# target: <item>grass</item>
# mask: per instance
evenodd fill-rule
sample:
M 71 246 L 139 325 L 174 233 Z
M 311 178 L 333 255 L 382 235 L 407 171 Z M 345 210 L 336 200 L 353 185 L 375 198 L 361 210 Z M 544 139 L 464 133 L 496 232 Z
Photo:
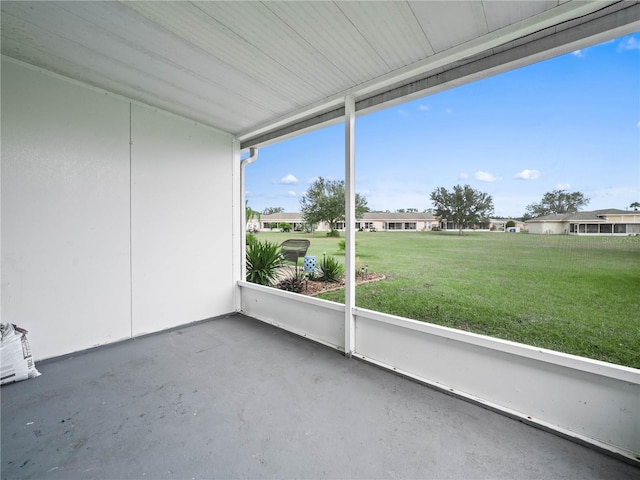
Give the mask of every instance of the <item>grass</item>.
M 357 258 L 373 272 L 385 273 L 387 280 L 357 287 L 356 302 L 358 306 L 387 313 L 636 368 L 640 368 L 640 237 L 598 237 L 489 233 L 469 233 L 462 236 L 446 232 L 364 232 L 357 234 Z M 324 233 L 308 234 L 260 233 L 271 241 L 280 241 L 297 236 L 309 238 L 311 242 L 308 254 L 321 258 L 323 252 L 342 259 L 344 254 L 339 250 L 337 238 L 327 238 Z M 326 299 L 344 303 L 344 291 L 320 295 Z

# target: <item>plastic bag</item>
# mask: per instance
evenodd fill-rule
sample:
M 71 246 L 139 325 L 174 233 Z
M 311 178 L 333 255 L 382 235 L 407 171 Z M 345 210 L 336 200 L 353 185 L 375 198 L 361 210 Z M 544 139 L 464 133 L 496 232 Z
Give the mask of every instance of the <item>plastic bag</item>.
M 1 336 L 0 351 L 1 362 L 0 383 L 1 385 L 22 380 L 29 378 L 34 378 L 40 375 L 34 364 L 30 346 L 27 337 L 27 331 L 13 324 L 6 323 L 0 325 Z

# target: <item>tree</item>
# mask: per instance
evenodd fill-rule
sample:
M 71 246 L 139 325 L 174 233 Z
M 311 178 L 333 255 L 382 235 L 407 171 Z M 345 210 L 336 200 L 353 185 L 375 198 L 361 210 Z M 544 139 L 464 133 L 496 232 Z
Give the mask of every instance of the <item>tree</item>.
M 345 185 L 344 181 L 332 181 L 319 177 L 300 198 L 301 213 L 306 223 L 312 225 L 325 221 L 329 224 L 331 231 L 335 230 L 337 221 L 344 221 L 345 217 Z M 361 195 L 356 193 L 355 198 L 355 203 L 356 217 L 360 219 L 368 209 L 366 199 Z
M 638 210 L 640 207 L 640 202 L 632 202 L 629 207 L 634 209 L 634 211 L 638 211 Z
M 439 187 L 431 193 L 430 198 L 434 205 L 435 209 L 435 215 L 443 219 L 454 222 L 459 228 L 459 234 L 462 235 L 462 229 L 466 227 L 471 227 L 487 219 L 493 213 L 494 209 L 492 197 L 486 193 L 481 192 L 471 188 L 469 185 L 460 186 L 456 184 L 451 192 L 443 187 Z
M 280 207 L 268 207 L 264 209 L 262 213 L 264 215 L 270 215 L 274 214 L 283 213 L 284 212 L 284 208 Z
M 526 209 L 527 213 L 524 215 L 530 218 L 553 214 L 575 213 L 590 202 L 590 199 L 585 197 L 583 193 L 578 191 L 569 193 L 565 190 L 554 190 L 545 194 L 540 203 L 527 205 Z

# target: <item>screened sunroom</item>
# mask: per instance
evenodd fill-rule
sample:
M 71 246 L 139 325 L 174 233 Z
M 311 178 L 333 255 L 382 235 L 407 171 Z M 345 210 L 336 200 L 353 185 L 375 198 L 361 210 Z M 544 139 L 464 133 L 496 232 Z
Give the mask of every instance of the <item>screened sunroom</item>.
M 640 26 L 640 7 L 636 1 L 426 2 L 2 2 L 2 321 L 25 327 L 43 377 L 2 387 L 2 472 L 9 477 L 167 477 L 393 477 L 545 476 L 550 471 L 616 478 L 634 475 L 640 453 L 640 373 L 634 369 L 476 335 L 360 308 L 355 306 L 354 138 L 361 115 L 637 31 Z M 263 147 L 327 125 L 345 124 L 346 300 L 342 305 L 245 282 L 244 176 Z M 462 445 L 458 436 L 432 444 L 428 419 L 440 425 L 439 439 L 459 428 L 475 441 Z M 593 450 L 517 423 L 513 419 L 559 434 Z M 454 395 L 432 400 L 435 391 Z M 489 427 L 495 442 L 480 435 Z M 519 460 L 535 451 L 533 462 Z M 322 412 L 312 419 L 301 412 Z M 429 402 L 431 410 L 415 408 Z

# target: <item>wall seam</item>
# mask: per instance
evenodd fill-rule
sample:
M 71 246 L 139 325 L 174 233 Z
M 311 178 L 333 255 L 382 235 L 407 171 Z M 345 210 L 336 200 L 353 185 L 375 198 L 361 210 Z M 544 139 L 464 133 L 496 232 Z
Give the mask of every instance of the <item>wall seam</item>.
M 133 338 L 133 269 L 132 246 L 132 188 L 133 184 L 132 179 L 132 147 L 133 143 L 132 138 L 132 104 L 130 101 L 129 106 L 129 265 L 130 287 L 130 337 Z

